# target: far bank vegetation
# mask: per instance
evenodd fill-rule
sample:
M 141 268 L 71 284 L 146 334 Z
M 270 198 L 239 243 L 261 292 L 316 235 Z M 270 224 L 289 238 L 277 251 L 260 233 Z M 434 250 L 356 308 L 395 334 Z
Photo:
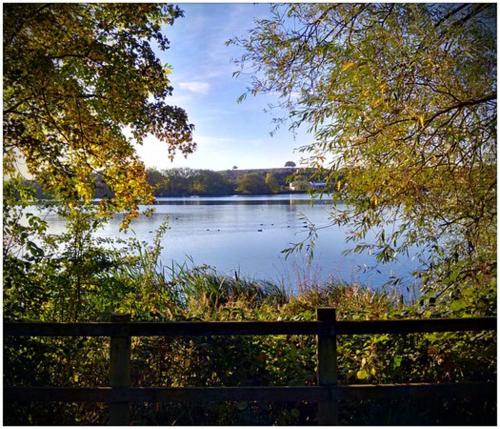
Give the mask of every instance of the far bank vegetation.
M 177 168 L 161 170 L 150 168 L 146 170 L 147 183 L 152 186 L 155 197 L 199 196 L 218 196 L 239 194 L 248 195 L 289 193 L 302 193 L 312 189 L 311 183 L 323 183 L 318 176 L 318 172 L 310 169 L 293 168 L 258 169 L 236 170 L 237 169 L 219 171 L 184 168 Z M 113 192 L 104 182 L 100 176 L 96 175 L 94 179 L 94 192 L 95 198 L 108 198 L 113 196 Z M 48 194 L 44 193 L 38 182 L 32 180 L 29 185 L 35 188 L 38 198 L 50 198 Z M 328 186 L 321 186 L 320 191 L 328 191 Z

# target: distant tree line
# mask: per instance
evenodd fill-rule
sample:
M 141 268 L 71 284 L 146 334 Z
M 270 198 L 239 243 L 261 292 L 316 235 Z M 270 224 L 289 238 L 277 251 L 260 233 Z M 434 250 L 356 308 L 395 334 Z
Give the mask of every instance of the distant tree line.
M 177 168 L 162 170 L 151 168 L 146 170 L 147 181 L 153 188 L 155 197 L 182 196 L 198 195 L 203 196 L 214 196 L 239 194 L 248 195 L 302 192 L 306 191 L 308 181 L 318 181 L 317 173 L 313 175 L 312 170 L 300 170 L 288 168 L 245 170 L 234 169 L 223 171 L 201 170 L 186 168 Z M 96 175 L 94 179 L 95 198 L 108 198 L 113 196 L 112 192 L 100 176 Z M 50 198 L 49 194 L 44 191 L 38 182 L 34 181 L 25 182 L 35 189 L 38 198 Z M 289 186 L 291 182 L 304 184 L 304 186 L 295 186 L 296 190 L 291 190 Z
M 148 182 L 153 186 L 155 196 L 159 197 L 170 196 L 195 195 L 225 195 L 234 193 L 235 188 L 234 183 L 231 182 L 226 175 L 210 170 L 196 170 L 188 168 L 177 168 L 167 170 L 159 171 L 155 169 L 147 169 Z
M 170 196 L 197 195 L 201 196 L 243 194 L 247 195 L 264 194 L 271 194 L 283 192 L 290 192 L 289 184 L 293 179 L 294 171 L 289 169 L 255 170 L 241 170 L 235 169 L 224 171 L 198 170 L 186 168 L 177 168 L 159 171 L 154 169 L 147 169 L 148 182 L 153 186 L 155 196 L 159 197 Z

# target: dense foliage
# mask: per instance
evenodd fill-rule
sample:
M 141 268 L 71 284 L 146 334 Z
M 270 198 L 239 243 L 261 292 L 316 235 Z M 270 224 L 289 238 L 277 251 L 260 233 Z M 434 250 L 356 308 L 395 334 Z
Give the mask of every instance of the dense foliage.
M 388 261 L 413 246 L 419 246 L 426 269 L 419 273 L 429 299 L 454 302 L 455 310 L 469 306 L 478 306 L 492 313 L 496 305 L 496 6 L 489 4 L 326 4 L 280 5 L 273 7 L 271 18 L 258 21 L 247 37 L 230 41 L 246 50 L 239 62 L 244 72 L 253 76 L 249 93 L 278 93 L 293 128 L 306 123 L 315 136 L 315 142 L 301 149 L 312 166 L 330 169 L 328 180 L 337 187 L 334 199 L 348 204 L 334 205 L 333 222 L 350 225 L 356 251 L 367 250 L 376 253 L 380 261 Z M 377 242 L 367 244 L 364 240 L 369 229 L 378 230 Z
M 3 8 L 4 36 L 3 54 L 4 62 L 3 76 L 4 172 L 11 176 L 17 173 L 17 162 L 25 163 L 27 170 L 47 191 L 53 193 L 69 208 L 80 200 L 88 202 L 93 198 L 95 172 L 99 174 L 113 192 L 113 198 L 100 201 L 100 212 L 105 215 L 126 209 L 129 213 L 123 224 L 138 215 L 138 205 L 152 202 L 151 187 L 147 184 L 144 166 L 135 152 L 134 144 L 141 144 L 145 135 L 152 134 L 167 144 L 169 156 L 173 156 L 177 150 L 185 154 L 193 151 L 192 128 L 183 109 L 166 104 L 173 89 L 168 78 L 170 70 L 155 55 L 153 46 L 165 51 L 169 43 L 161 29 L 163 24 L 172 24 L 182 13 L 177 7 L 157 4 L 116 4 L 78 3 L 28 4 L 8 4 Z
M 209 267 L 163 267 L 159 259 L 161 236 L 165 229 L 159 231 L 152 245 L 131 240 L 110 250 L 109 243 L 97 243 L 89 233 L 96 227 L 83 218 L 71 226 L 71 236 L 61 240 L 51 259 L 43 258 L 31 262 L 28 277 L 19 276 L 15 285 L 5 291 L 5 318 L 18 320 L 83 321 L 108 320 L 110 312 L 131 313 L 133 321 L 164 320 L 314 320 L 317 307 L 328 306 L 337 308 L 338 319 L 359 320 L 422 316 L 422 308 L 403 303 L 399 295 L 385 291 L 373 291 L 360 286 L 328 283 L 323 285 L 303 284 L 295 295 L 286 294 L 284 286 L 221 276 Z M 315 337 L 297 336 L 183 338 L 132 338 L 132 384 L 138 386 L 208 386 L 315 385 Z M 384 335 L 341 337 L 338 343 L 339 383 L 494 381 L 496 377 L 496 345 L 494 333 L 430 334 L 399 336 Z M 108 339 L 88 338 L 5 338 L 4 343 L 4 384 L 12 385 L 100 386 L 108 383 Z M 312 403 L 256 403 L 180 404 L 163 402 L 133 406 L 133 423 L 140 424 L 276 424 L 315 424 L 317 407 Z M 340 422 L 352 424 L 441 424 L 491 423 L 495 421 L 495 405 L 480 398 L 467 397 L 428 401 L 405 398 L 389 404 L 375 400 L 341 404 Z M 97 404 L 30 404 L 10 403 L 7 399 L 4 410 L 6 424 L 106 424 L 107 408 Z M 441 317 L 448 312 L 445 307 L 436 305 L 423 316 Z M 47 236 L 40 248 L 52 247 L 51 237 Z
M 310 190 L 311 186 L 309 182 L 316 180 L 319 173 L 306 169 L 300 171 L 301 180 L 294 179 L 294 172 L 299 170 L 279 169 L 265 169 L 229 171 L 198 170 L 187 168 L 173 168 L 160 171 L 149 167 L 146 171 L 146 179 L 155 197 L 192 196 L 214 196 L 240 194 L 263 194 L 286 193 L 295 192 L 289 187 L 292 181 L 295 185 L 294 189 L 304 192 Z M 95 198 L 110 198 L 114 193 L 106 184 L 100 175 L 95 175 Z M 25 180 L 24 185 L 34 190 L 38 200 L 53 199 L 53 195 L 44 191 L 42 187 L 38 182 L 31 180 Z M 302 183 L 301 188 L 296 185 Z M 321 188 L 326 191 L 325 187 Z
M 301 191 L 308 191 L 310 187 L 309 182 L 316 179 L 320 174 L 309 169 L 291 169 L 284 168 L 266 169 L 214 171 L 210 170 L 197 170 L 186 168 L 175 168 L 159 171 L 151 168 L 147 170 L 148 182 L 152 185 L 155 196 L 162 197 L 170 196 L 203 195 L 215 196 L 222 195 L 242 194 L 249 195 L 284 193 L 293 192 L 289 186 L 295 172 L 299 172 L 304 185 Z
M 163 181 L 156 186 L 154 191 L 156 196 L 172 196 L 195 195 L 229 195 L 234 193 L 234 184 L 229 180 L 227 176 L 219 172 L 208 170 L 195 170 L 187 168 L 178 168 L 174 169 L 164 170 L 160 172 L 152 170 L 148 170 L 148 174 L 154 174 L 163 177 Z
M 256 173 L 252 173 L 239 177 L 237 181 L 238 185 L 237 190 L 239 193 L 248 194 L 260 194 L 265 193 L 269 189 L 265 181 L 264 177 Z
M 496 281 L 496 101 L 494 9 L 491 5 L 296 4 L 276 7 L 273 19 L 259 22 L 248 39 L 239 41 L 248 51 L 243 60 L 257 66 L 253 92 L 279 91 L 295 125 L 309 121 L 318 141 L 307 149 L 320 178 L 336 188 L 335 200 L 345 200 L 348 213 L 335 213 L 337 222 L 353 224 L 353 239 L 362 239 L 368 229 L 396 220 L 392 235 L 382 228 L 374 248 L 383 261 L 417 243 L 423 246 L 422 256 L 429 266 L 422 276 L 431 298 L 412 304 L 390 291 L 371 291 L 358 285 L 304 284 L 296 294 L 285 293 L 286 286 L 221 276 L 209 267 L 163 267 L 159 259 L 164 225 L 151 243 L 97 238 L 95 232 L 112 213 L 123 212 L 124 227 L 154 195 L 172 195 L 280 192 L 295 164 L 288 161 L 283 172 L 231 170 L 223 173 L 191 170 L 145 171 L 132 146 L 150 132 L 168 144 L 169 153 L 193 151 L 192 129 L 183 110 L 165 103 L 172 91 L 165 68 L 154 55 L 153 44 L 164 50 L 169 46 L 161 28 L 183 14 L 177 7 L 154 4 L 51 4 L 7 4 L 4 8 L 4 162 L 3 247 L 4 319 L 61 322 L 108 320 L 111 312 L 129 313 L 133 320 L 313 320 L 317 306 L 336 306 L 339 319 L 361 320 L 406 317 L 478 316 L 495 314 Z M 260 337 L 172 339 L 132 338 L 132 383 L 137 386 L 304 385 L 315 384 L 315 341 L 312 337 L 270 336 Z M 379 335 L 338 338 L 339 382 L 346 383 L 496 381 L 496 337 L 490 332 L 470 334 Z M 108 386 L 108 338 L 4 338 L 4 385 Z M 134 424 L 315 424 L 316 406 L 310 403 L 228 403 L 212 404 L 153 403 L 133 406 Z M 420 401 L 403 398 L 395 403 L 369 401 L 341 404 L 340 421 L 346 424 L 494 424 L 496 404 L 468 397 L 460 399 Z M 104 424 L 108 418 L 103 404 L 12 403 L 5 397 L 4 416 L 6 424 Z M 67 221 L 65 234 L 51 234 L 37 209 L 56 211 Z M 24 162 L 41 189 L 28 185 L 17 173 L 17 161 Z M 88 203 L 100 190 L 107 195 L 97 206 Z

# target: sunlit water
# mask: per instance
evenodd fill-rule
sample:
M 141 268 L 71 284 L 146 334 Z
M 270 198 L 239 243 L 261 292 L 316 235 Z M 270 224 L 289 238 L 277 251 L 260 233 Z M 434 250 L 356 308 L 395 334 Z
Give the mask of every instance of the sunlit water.
M 406 285 L 413 282 L 411 272 L 418 268 L 418 261 L 413 257 L 401 256 L 397 262 L 379 266 L 375 269 L 368 269 L 376 264 L 375 258 L 367 254 L 341 254 L 353 244 L 345 242 L 347 229 L 336 226 L 321 230 L 316 241 L 313 260 L 309 263 L 305 252 L 293 254 L 287 258 L 281 251 L 307 238 L 306 218 L 318 227 L 329 225 L 329 202 L 324 200 L 312 202 L 309 195 L 292 195 L 170 198 L 160 198 L 155 206 L 155 213 L 150 217 L 142 217 L 132 223 L 130 232 L 119 233 L 120 216 L 114 219 L 97 233 L 103 237 L 126 237 L 134 234 L 140 240 L 151 242 L 156 229 L 166 220 L 170 228 L 162 239 L 163 248 L 161 256 L 163 265 L 181 264 L 187 262 L 189 266 L 207 264 L 232 277 L 237 273 L 241 277 L 278 282 L 293 291 L 300 285 L 333 279 L 359 283 L 375 288 L 381 287 L 393 276 L 401 277 Z M 56 216 L 51 214 L 46 216 L 52 233 L 64 231 L 64 221 Z

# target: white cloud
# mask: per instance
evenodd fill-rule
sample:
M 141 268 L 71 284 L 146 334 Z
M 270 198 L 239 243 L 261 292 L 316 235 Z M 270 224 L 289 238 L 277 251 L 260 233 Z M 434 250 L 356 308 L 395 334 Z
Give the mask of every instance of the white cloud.
M 175 87 L 174 89 L 174 94 L 165 99 L 165 101 L 168 105 L 177 106 L 182 108 L 187 109 L 187 107 L 192 100 L 192 95 L 188 94 L 183 94 L 179 95 L 175 90 Z
M 187 82 L 179 82 L 179 87 L 188 91 L 199 94 L 205 94 L 209 92 L 210 87 L 209 83 L 205 82 L 195 81 L 189 81 Z

